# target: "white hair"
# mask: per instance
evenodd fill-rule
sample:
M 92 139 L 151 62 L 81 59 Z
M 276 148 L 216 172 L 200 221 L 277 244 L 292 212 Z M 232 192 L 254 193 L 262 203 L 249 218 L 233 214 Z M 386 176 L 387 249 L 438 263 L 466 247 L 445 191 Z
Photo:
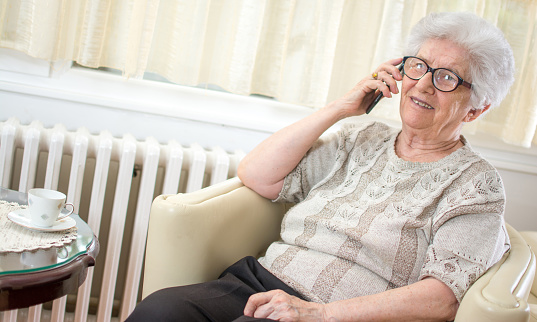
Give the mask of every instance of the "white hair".
M 468 62 L 471 80 L 466 80 L 472 83 L 472 91 L 470 102 L 474 108 L 480 109 L 489 104 L 493 107 L 497 106 L 505 97 L 514 81 L 515 66 L 512 50 L 501 30 L 477 15 L 467 12 L 447 12 L 445 13 L 431 13 L 419 21 L 411 30 L 407 44 L 406 55 L 417 55 L 422 45 L 429 39 L 446 39 L 451 41 L 465 49 L 468 55 Z

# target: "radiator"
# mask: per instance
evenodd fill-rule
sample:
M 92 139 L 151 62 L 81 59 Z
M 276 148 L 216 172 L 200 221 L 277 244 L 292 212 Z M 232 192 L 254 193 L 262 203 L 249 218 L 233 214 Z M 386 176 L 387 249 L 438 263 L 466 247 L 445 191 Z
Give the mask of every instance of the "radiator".
M 235 176 L 237 166 L 244 153 L 240 151 L 227 152 L 220 148 L 205 149 L 195 143 L 185 146 L 173 140 L 164 144 L 157 142 L 153 137 L 141 142 L 128 134 L 118 138 L 105 131 L 98 134 L 91 134 L 84 128 L 69 132 L 62 124 L 46 129 L 39 121 L 26 125 L 13 118 L 0 123 L 0 184 L 4 187 L 24 192 L 34 187 L 41 187 L 63 191 L 67 196 L 67 201 L 75 204 L 75 212 L 88 223 L 100 241 L 101 247 L 95 267 L 89 268 L 86 280 L 77 292 L 46 304 L 35 306 L 25 310 L 3 312 L 3 321 L 89 321 L 123 321 L 131 312 L 139 299 L 146 237 L 151 203 L 156 195 L 190 192 Z

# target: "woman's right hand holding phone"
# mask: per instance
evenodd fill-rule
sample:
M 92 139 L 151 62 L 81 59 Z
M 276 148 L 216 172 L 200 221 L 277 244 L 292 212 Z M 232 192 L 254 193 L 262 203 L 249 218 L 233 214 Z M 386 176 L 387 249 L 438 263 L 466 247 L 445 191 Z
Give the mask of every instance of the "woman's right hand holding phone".
M 362 80 L 343 96 L 307 117 L 284 128 L 275 133 L 265 140 L 250 152 L 239 164 L 238 175 L 244 184 L 266 198 L 275 199 L 281 190 L 285 176 L 293 170 L 311 147 L 325 131 L 340 120 L 350 116 L 365 114 L 368 107 L 381 91 L 386 98 L 398 92 L 396 81 L 401 80 L 402 76 L 396 66 L 401 63 L 402 59 L 398 58 L 389 61 L 381 65 L 373 72 L 377 74 L 375 79 L 370 75 Z
M 402 80 L 402 74 L 397 65 L 401 64 L 403 58 L 397 58 L 388 61 L 382 64 L 370 75 L 364 78 L 359 82 L 349 91 L 345 95 L 329 104 L 325 107 L 338 109 L 342 119 L 347 117 L 365 114 L 368 109 L 375 99 L 381 94 L 385 97 L 392 97 L 392 94 L 400 93 L 396 82 Z

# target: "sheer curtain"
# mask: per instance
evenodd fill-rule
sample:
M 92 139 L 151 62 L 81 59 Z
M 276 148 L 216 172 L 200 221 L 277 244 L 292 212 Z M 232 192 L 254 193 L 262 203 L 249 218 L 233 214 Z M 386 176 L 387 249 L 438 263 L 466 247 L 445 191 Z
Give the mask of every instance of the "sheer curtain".
M 469 129 L 499 137 L 509 143 L 524 146 L 537 142 L 537 96 L 536 31 L 537 3 L 526 0 L 294 0 L 77 0 L 0 0 L 0 46 L 25 52 L 29 55 L 51 61 L 71 60 L 88 67 L 109 67 L 121 70 L 126 77 L 140 77 L 146 72 L 158 73 L 172 82 L 184 85 L 215 84 L 233 93 L 247 95 L 254 93 L 274 97 L 280 101 L 318 108 L 344 93 L 382 62 L 401 55 L 405 39 L 411 26 L 427 13 L 437 11 L 472 11 L 494 23 L 503 30 L 515 53 L 517 68 L 516 82 L 506 100 Z M 377 116 L 394 120 L 398 118 L 397 99 L 383 100 L 384 107 L 373 111 Z

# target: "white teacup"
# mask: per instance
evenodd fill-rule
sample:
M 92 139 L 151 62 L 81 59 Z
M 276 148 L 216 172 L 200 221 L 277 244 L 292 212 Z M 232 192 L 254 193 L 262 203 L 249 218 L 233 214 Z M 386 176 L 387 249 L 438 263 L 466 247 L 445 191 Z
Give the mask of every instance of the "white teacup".
M 52 227 L 56 221 L 70 216 L 74 210 L 74 205 L 70 203 L 65 203 L 66 195 L 58 191 L 38 188 L 29 190 L 28 195 L 28 202 L 30 218 L 33 224 L 43 227 Z M 61 210 L 65 208 L 67 205 L 71 206 L 72 210 L 66 213 L 61 214 Z

